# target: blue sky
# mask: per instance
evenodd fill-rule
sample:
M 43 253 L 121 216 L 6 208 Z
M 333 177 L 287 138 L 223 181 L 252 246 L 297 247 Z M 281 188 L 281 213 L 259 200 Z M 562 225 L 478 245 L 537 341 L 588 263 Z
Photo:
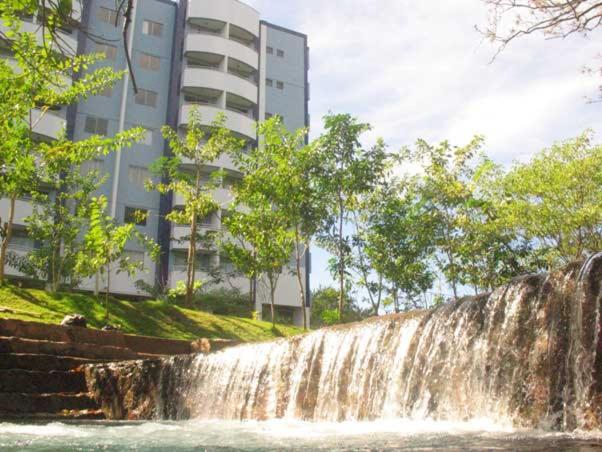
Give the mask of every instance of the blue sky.
M 311 51 L 311 134 L 320 135 L 322 116 L 329 111 L 350 113 L 374 125 L 374 131 L 366 139 L 367 145 L 380 135 L 393 150 L 411 144 L 419 138 L 435 141 L 448 139 L 454 144 L 466 143 L 475 133 L 486 137 L 485 151 L 496 161 L 506 164 L 526 158 L 555 141 L 572 137 L 589 128 L 597 131 L 602 108 L 602 103 L 588 103 L 586 98 L 597 94 L 598 79 L 581 73 L 584 66 L 602 64 L 598 58 L 601 32 L 585 37 L 577 36 L 562 40 L 546 40 L 541 36 L 532 36 L 516 41 L 491 63 L 496 48 L 480 36 L 474 26 L 486 24 L 487 12 L 481 0 L 451 0 L 432 2 L 405 0 L 285 0 L 243 0 L 261 12 L 263 19 L 307 34 Z M 326 268 L 327 253 L 313 248 L 312 287 L 332 284 Z

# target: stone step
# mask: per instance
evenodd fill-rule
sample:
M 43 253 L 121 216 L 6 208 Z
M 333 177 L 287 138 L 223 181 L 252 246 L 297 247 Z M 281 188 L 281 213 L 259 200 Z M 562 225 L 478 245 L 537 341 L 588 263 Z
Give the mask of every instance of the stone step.
M 0 393 L 0 412 L 6 415 L 11 414 L 16 415 L 36 413 L 59 413 L 67 411 L 98 410 L 99 408 L 95 401 L 88 393 L 72 394 L 36 394 L 14 393 Z
M 0 353 L 33 354 L 38 354 L 62 356 L 67 357 L 78 357 L 90 359 L 111 360 L 129 360 L 139 358 L 138 354 L 128 348 L 124 348 L 111 346 L 105 346 L 86 343 L 66 342 L 58 342 L 43 340 L 24 339 L 15 337 L 0 337 Z
M 52 370 L 63 371 L 73 370 L 84 364 L 98 363 L 105 362 L 102 360 L 93 360 L 89 359 L 41 354 L 4 354 L 0 360 L 0 369 L 19 369 L 41 371 L 54 371 Z
M 29 393 L 33 394 L 54 393 L 79 393 L 87 391 L 85 376 L 84 371 L 54 371 L 46 372 L 17 369 L 11 369 L 7 370 L 0 370 L 0 392 L 5 393 Z
M 43 341 L 88 344 L 121 348 L 129 348 L 134 352 L 152 355 L 167 355 L 188 354 L 193 352 L 190 341 L 124 334 L 118 331 L 104 331 L 92 328 L 72 327 L 9 319 L 0 319 L 0 337 L 16 337 Z
M 88 420 L 104 420 L 106 417 L 102 410 L 96 409 L 92 409 L 88 410 L 66 410 L 56 413 L 22 413 L 4 412 L 0 409 L 0 420 L 13 420 L 52 421 Z

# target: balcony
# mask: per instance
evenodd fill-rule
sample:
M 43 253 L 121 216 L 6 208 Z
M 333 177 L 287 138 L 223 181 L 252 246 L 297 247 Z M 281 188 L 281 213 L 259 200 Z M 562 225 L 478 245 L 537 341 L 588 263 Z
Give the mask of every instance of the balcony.
M 235 94 L 255 104 L 257 102 L 258 88 L 251 81 L 229 73 L 225 73 L 216 69 L 193 67 L 188 66 L 184 70 L 182 84 L 182 89 L 191 88 L 207 88 L 218 91 L 224 90 Z
M 219 22 L 227 22 L 245 30 L 255 36 L 259 36 L 259 13 L 248 5 L 236 0 L 189 0 L 188 4 L 187 15 L 188 20 L 201 19 L 207 19 Z
M 33 214 L 33 205 L 31 201 L 23 199 L 17 199 L 15 203 L 15 211 L 14 224 L 19 225 L 25 225 L 25 219 Z M 9 200 L 6 198 L 0 198 L 0 211 L 7 215 L 9 210 Z
M 237 134 L 244 137 L 254 140 L 256 139 L 256 124 L 253 119 L 240 113 L 232 111 L 226 111 L 212 106 L 191 104 L 187 103 L 182 105 L 180 111 L 180 117 L 179 124 L 184 127 L 187 123 L 191 109 L 196 106 L 201 116 L 201 124 L 210 126 L 220 112 L 224 113 L 226 117 L 225 127 Z
M 51 112 L 47 112 L 40 118 L 41 112 L 38 110 L 33 110 L 32 117 L 33 123 L 36 124 L 32 131 L 43 139 L 57 139 L 62 130 L 65 128 L 66 120 L 57 114 Z
M 219 187 L 213 190 L 212 193 L 213 199 L 220 204 L 220 206 L 224 207 L 230 204 L 232 200 L 232 195 L 228 189 Z M 173 199 L 173 207 L 182 207 L 184 204 L 184 199 L 181 194 L 175 193 Z M 216 223 L 217 219 L 213 218 L 211 225 L 204 224 L 203 227 L 207 229 L 214 229 L 218 227 Z M 176 238 L 175 234 L 176 231 L 174 229 L 174 238 Z M 182 238 L 179 235 L 177 238 Z
M 194 52 L 199 53 L 210 53 L 232 57 L 246 64 L 256 70 L 258 69 L 259 61 L 259 55 L 257 51 L 239 42 L 221 36 L 206 34 L 188 33 L 185 40 L 184 49 L 186 53 Z

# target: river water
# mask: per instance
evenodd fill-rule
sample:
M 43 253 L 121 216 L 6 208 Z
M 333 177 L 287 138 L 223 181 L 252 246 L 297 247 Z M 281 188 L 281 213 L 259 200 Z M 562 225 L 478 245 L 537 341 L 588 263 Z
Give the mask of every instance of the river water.
M 167 450 L 178 451 L 228 451 L 235 450 L 258 451 L 305 450 L 332 451 L 396 450 L 435 450 L 454 451 L 465 450 L 588 451 L 602 450 L 602 432 L 554 433 L 531 430 L 519 430 L 485 420 L 466 422 L 448 422 L 393 420 L 366 422 L 322 422 L 318 423 L 282 420 L 262 421 L 221 421 L 129 422 L 44 423 L 34 424 L 0 423 L 0 451 L 34 450 L 39 451 L 124 450 L 157 451 Z

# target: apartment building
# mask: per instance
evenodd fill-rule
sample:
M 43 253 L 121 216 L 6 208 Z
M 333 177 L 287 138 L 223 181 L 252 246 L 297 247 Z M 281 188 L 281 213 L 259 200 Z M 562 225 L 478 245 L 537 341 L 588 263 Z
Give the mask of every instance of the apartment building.
M 152 262 L 142 249 L 132 242 L 127 251 L 130 258 L 144 262 L 145 270 L 131 279 L 125 274 L 111 274 L 111 290 L 119 295 L 142 295 L 133 283 L 139 278 L 152 285 L 157 281 L 172 287 L 185 277 L 186 240 L 187 226 L 173 225 L 163 219 L 165 214 L 182 203 L 178 196 L 163 196 L 145 189 L 144 183 L 151 176 L 149 165 L 169 151 L 159 129 L 164 123 L 184 132 L 191 107 L 198 107 L 203 123 L 209 125 L 220 111 L 226 115 L 226 126 L 237 136 L 245 139 L 249 147 L 258 145 L 255 123 L 279 114 L 290 131 L 309 125 L 308 44 L 305 35 L 261 20 L 259 12 L 237 0 L 136 0 L 128 42 L 138 94 L 134 94 L 132 78 L 128 75 L 112 88 L 66 111 L 53 112 L 40 122 L 37 132 L 41 139 L 56 137 L 64 126 L 75 140 L 94 134 L 111 136 L 119 131 L 138 126 L 147 129 L 146 138 L 131 149 L 85 163 L 81 171 L 99 170 L 108 178 L 101 190 L 108 200 L 111 214 L 121 222 L 133 221 L 135 211 L 147 211 L 148 217 L 136 227 L 161 244 L 162 254 L 159 263 Z M 124 44 L 121 40 L 121 18 L 117 16 L 114 0 L 86 0 L 81 11 L 76 11 L 77 17 L 88 34 L 64 31 L 74 49 L 81 53 L 104 52 L 107 59 L 98 65 L 110 65 L 117 69 L 127 68 Z M 228 174 L 214 194 L 222 209 L 202 221 L 203 228 L 220 230 L 223 217 L 229 214 L 231 198 L 230 188 L 241 176 L 232 160 L 225 155 L 207 169 L 207 177 L 214 171 L 222 169 Z M 285 270 L 280 279 L 276 296 L 279 314 L 300 324 L 302 320 L 296 277 Z M 204 279 L 208 268 L 220 267 L 225 275 L 231 273 L 232 265 L 225 256 L 208 249 L 200 255 L 198 264 L 199 278 Z M 19 200 L 17 219 L 18 227 L 13 249 L 22 253 L 34 244 L 27 239 L 23 221 L 32 210 L 27 200 Z M 269 297 L 266 282 L 257 282 L 256 311 L 265 313 Z M 249 292 L 249 280 L 231 275 L 221 285 Z M 309 290 L 310 255 L 303 268 L 305 284 Z M 0 217 L 8 207 L 3 199 L 0 203 Z M 91 290 L 96 282 L 88 280 L 82 287 Z M 36 30 L 35 18 L 25 26 Z M 308 295 L 305 308 L 309 311 L 310 301 Z

